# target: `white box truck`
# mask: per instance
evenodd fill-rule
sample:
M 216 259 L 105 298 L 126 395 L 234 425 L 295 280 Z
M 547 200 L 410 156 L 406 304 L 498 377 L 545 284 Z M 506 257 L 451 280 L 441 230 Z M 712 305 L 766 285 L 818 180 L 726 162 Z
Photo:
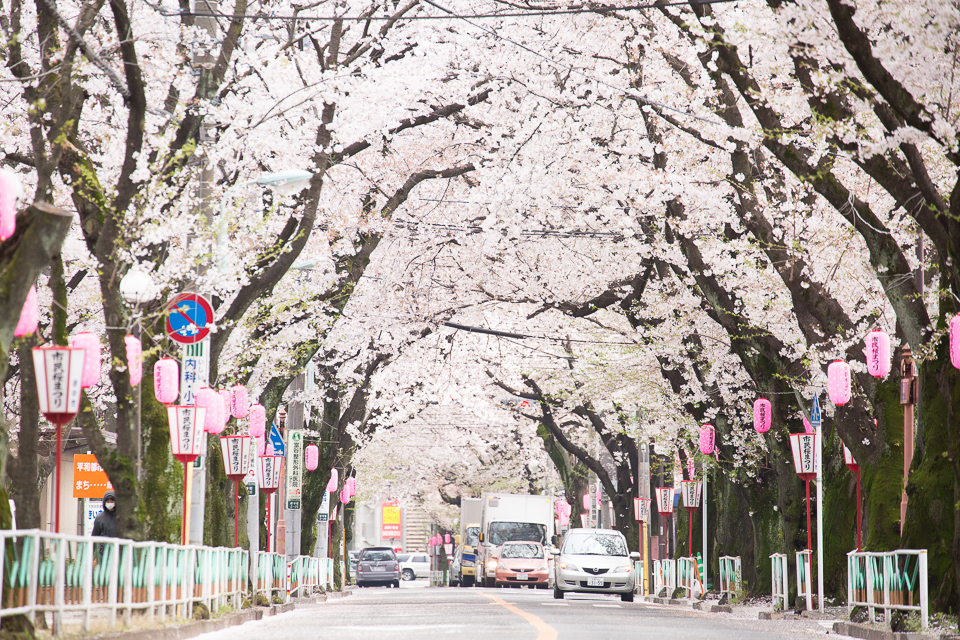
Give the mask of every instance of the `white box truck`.
M 532 541 L 541 543 L 547 549 L 552 542 L 554 531 L 554 516 L 553 501 L 549 496 L 494 493 L 483 493 L 481 497 L 482 502 L 480 564 L 477 578 L 482 586 L 496 586 L 496 566 L 498 561 L 500 544 L 510 541 Z

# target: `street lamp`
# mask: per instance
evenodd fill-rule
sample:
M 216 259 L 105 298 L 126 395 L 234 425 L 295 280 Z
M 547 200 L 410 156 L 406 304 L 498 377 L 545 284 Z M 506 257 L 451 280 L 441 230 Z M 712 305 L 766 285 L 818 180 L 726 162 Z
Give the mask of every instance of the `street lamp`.
M 816 471 L 817 435 L 813 433 L 806 433 L 802 434 L 789 434 L 795 470 L 798 476 L 804 481 L 806 486 L 808 550 L 812 549 L 809 481 L 816 479 Z
M 251 437 L 247 435 L 233 435 L 220 437 L 220 443 L 225 475 L 235 483 L 235 546 L 239 548 L 239 484 L 247 475 L 249 467 Z
M 261 491 L 266 495 L 267 517 L 267 530 L 266 551 L 270 553 L 271 523 L 271 497 L 273 493 L 277 491 L 280 483 L 280 476 L 281 462 L 284 456 L 276 455 L 265 455 L 259 457 L 261 474 L 259 478 Z
M 690 480 L 681 482 L 681 490 L 683 498 L 684 506 L 688 512 L 689 527 L 688 548 L 688 554 L 692 559 L 692 535 L 693 513 L 700 507 L 701 491 L 701 481 Z
M 306 187 L 314 173 L 298 169 L 291 169 L 265 175 L 258 178 L 235 184 L 226 191 L 221 202 L 216 233 L 217 251 L 222 260 L 225 253 L 227 240 L 227 220 L 226 209 L 235 192 L 248 186 L 257 185 L 272 188 L 282 195 L 290 195 Z
M 142 452 L 141 421 L 142 403 L 140 382 L 142 377 L 142 350 L 140 321 L 142 314 L 138 307 L 153 301 L 159 296 L 158 288 L 149 274 L 136 268 L 132 268 L 124 275 L 119 284 L 119 291 L 124 300 L 135 309 L 134 322 L 132 334 L 125 336 L 125 341 L 131 386 L 136 387 L 136 413 L 134 429 L 134 440 L 136 444 L 137 480 L 141 478 L 142 460 Z

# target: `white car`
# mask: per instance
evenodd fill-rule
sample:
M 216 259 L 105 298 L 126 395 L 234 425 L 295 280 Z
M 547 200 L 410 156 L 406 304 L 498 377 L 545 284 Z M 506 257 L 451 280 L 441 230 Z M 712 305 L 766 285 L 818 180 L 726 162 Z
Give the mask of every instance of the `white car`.
M 565 593 L 570 592 L 618 594 L 624 602 L 632 602 L 636 578 L 635 563 L 641 557 L 637 552 L 629 553 L 626 538 L 617 530 L 571 529 L 564 537 L 562 548 L 550 550 L 555 555 L 554 572 L 554 599 L 563 599 Z
M 430 561 L 429 556 L 425 553 L 420 552 L 412 554 L 398 554 L 398 559 L 400 563 L 401 575 L 402 579 L 406 581 L 411 581 L 417 578 L 429 578 L 430 574 Z

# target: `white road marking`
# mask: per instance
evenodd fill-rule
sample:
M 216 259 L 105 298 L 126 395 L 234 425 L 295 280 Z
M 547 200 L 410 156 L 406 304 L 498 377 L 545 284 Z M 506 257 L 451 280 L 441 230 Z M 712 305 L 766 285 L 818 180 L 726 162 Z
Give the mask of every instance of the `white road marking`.
M 622 607 L 618 604 L 595 604 L 592 606 L 596 607 L 601 608 L 620 608 Z
M 542 602 L 541 605 L 546 606 L 570 606 L 568 603 Z

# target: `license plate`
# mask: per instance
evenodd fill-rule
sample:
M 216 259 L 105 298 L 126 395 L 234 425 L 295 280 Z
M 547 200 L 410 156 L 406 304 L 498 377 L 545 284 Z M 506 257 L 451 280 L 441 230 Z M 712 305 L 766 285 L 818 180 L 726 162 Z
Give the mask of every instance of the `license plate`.
M 528 574 L 518 573 L 516 577 L 517 580 L 528 580 L 529 578 Z
M 374 566 L 373 569 L 375 571 L 383 571 L 385 567 L 381 566 Z
M 587 581 L 587 586 L 592 587 L 604 587 L 604 579 L 597 577 L 588 577 L 586 583 Z

